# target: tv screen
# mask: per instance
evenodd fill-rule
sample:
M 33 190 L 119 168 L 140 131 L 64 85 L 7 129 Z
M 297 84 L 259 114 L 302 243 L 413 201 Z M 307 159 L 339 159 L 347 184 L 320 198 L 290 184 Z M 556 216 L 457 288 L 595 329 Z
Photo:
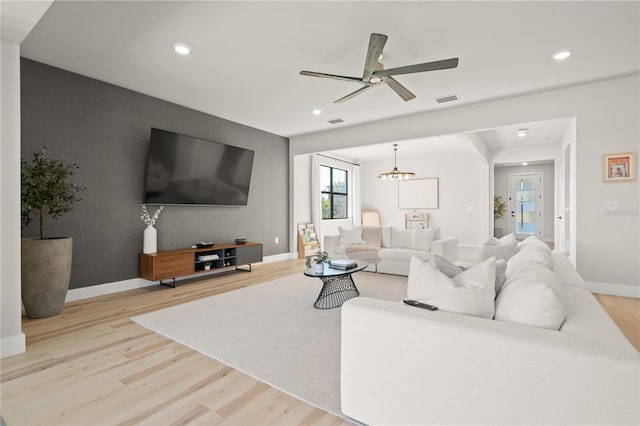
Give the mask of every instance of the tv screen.
M 183 135 L 163 130 L 152 128 L 146 166 L 145 189 L 144 203 L 153 204 L 173 204 L 247 206 L 254 151 L 220 143 Z

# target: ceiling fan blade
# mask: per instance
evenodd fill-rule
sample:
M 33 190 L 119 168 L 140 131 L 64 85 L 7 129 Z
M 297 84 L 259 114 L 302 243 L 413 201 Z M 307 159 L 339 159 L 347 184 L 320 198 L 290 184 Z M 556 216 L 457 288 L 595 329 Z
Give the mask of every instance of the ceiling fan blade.
M 341 103 L 346 101 L 370 89 L 376 86 L 375 84 L 368 84 L 357 90 L 333 102 L 336 103 Z
M 423 72 L 446 69 L 457 68 L 459 59 L 457 58 L 448 59 L 413 65 L 381 70 L 373 72 L 373 75 L 381 77 L 386 76 L 406 74 Z
M 383 77 L 383 81 L 393 90 L 405 101 L 408 101 L 415 98 L 416 96 L 404 86 L 392 77 L 388 76 L 389 77 Z
M 362 84 L 361 78 L 336 75 L 323 73 L 308 71 L 300 71 L 300 75 L 316 77 L 332 79 L 340 80 L 345 81 L 356 82 Z
M 370 39 L 366 57 L 365 62 L 364 71 L 362 81 L 368 82 L 376 67 L 376 65 L 388 38 L 385 34 L 371 33 Z

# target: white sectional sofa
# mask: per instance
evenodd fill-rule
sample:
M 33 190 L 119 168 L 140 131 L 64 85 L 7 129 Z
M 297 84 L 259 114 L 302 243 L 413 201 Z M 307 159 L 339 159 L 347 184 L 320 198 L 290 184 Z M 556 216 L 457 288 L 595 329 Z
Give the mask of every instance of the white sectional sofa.
M 415 256 L 422 260 L 428 260 L 436 253 L 452 262 L 457 260 L 458 252 L 458 239 L 454 237 L 441 237 L 438 228 L 426 229 L 414 229 L 408 230 L 392 227 L 365 227 L 340 228 L 341 235 L 329 235 L 324 237 L 324 249 L 333 259 L 358 258 L 357 253 L 363 249 L 377 251 L 377 265 L 371 265 L 368 270 L 383 273 L 408 276 L 411 257 Z M 358 238 L 358 230 L 361 231 Z
M 562 253 L 551 253 L 552 271 L 561 283 L 566 302 L 566 317 L 559 331 L 443 311 L 430 311 L 395 302 L 366 298 L 354 298 L 342 306 L 341 379 L 342 410 L 345 415 L 367 424 L 425 425 L 430 424 L 475 424 L 507 425 L 524 424 L 587 424 L 636 425 L 640 423 L 640 356 L 588 290 L 583 280 Z

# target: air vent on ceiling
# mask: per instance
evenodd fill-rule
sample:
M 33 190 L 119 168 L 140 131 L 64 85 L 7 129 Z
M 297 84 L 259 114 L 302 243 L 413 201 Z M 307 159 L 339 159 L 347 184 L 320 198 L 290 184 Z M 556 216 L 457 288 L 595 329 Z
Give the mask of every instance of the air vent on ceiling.
M 333 124 L 337 124 L 342 123 L 345 121 L 342 119 L 338 118 L 336 119 L 328 120 L 328 123 Z
M 456 94 L 452 95 L 450 95 L 437 98 L 435 98 L 435 101 L 440 104 L 443 103 L 455 101 L 459 100 L 459 96 Z

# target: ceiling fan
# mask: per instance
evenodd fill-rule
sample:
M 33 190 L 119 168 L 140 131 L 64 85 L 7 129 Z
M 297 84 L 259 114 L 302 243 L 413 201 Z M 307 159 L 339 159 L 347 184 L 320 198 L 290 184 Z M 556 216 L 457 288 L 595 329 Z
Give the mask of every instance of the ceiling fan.
M 370 39 L 365 62 L 364 71 L 362 78 L 337 75 L 308 71 L 300 71 L 300 75 L 333 79 L 354 82 L 363 85 L 361 88 L 333 102 L 336 103 L 342 103 L 366 91 L 383 83 L 387 85 L 399 95 L 403 100 L 408 101 L 416 97 L 414 94 L 392 77 L 397 75 L 423 72 L 453 68 L 457 67 L 459 59 L 454 58 L 412 65 L 388 69 L 385 70 L 379 59 L 388 38 L 385 34 L 372 33 Z

